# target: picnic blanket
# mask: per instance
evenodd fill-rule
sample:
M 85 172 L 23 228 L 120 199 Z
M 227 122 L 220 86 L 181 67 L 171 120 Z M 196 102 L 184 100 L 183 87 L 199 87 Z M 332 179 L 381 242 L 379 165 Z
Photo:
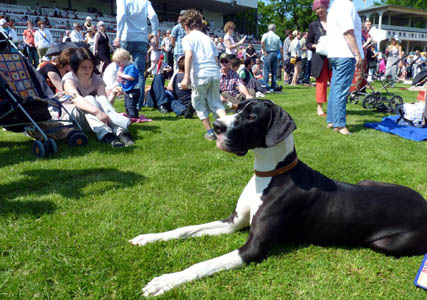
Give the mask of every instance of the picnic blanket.
M 411 126 L 403 126 L 396 123 L 399 116 L 395 115 L 389 116 L 383 118 L 381 122 L 369 123 L 364 124 L 365 127 L 374 129 L 388 133 L 394 134 L 407 139 L 415 141 L 420 141 L 427 140 L 427 128 L 419 128 Z

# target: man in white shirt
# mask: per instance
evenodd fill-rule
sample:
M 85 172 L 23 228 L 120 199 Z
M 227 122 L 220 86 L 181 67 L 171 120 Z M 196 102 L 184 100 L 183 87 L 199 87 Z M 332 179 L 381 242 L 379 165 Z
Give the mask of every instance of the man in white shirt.
M 359 66 L 362 62 L 363 57 L 362 42 L 362 36 L 361 34 L 362 26 L 360 18 L 351 0 L 335 0 L 330 9 L 327 17 L 328 31 L 327 29 L 328 52 L 328 56 L 332 69 L 332 78 L 328 104 L 327 118 L 328 128 L 332 128 L 339 133 L 346 135 L 351 134 L 346 127 L 346 98 L 349 91 L 355 70 L 355 66 Z
M 129 51 L 139 72 L 139 85 L 140 93 L 137 108 L 139 109 L 143 106 L 145 90 L 145 80 L 144 76 L 145 68 L 145 59 L 147 51 L 148 41 L 148 32 L 147 17 L 150 21 L 153 36 L 154 34 L 155 43 L 158 43 L 158 29 L 159 23 L 157 15 L 152 6 L 151 2 L 147 0 L 116 0 L 117 12 L 117 33 L 116 38 L 114 41 L 114 46 L 123 48 L 128 51 Z
M 283 53 L 281 41 L 279 36 L 275 33 L 276 27 L 273 23 L 268 26 L 268 32 L 262 35 L 261 45 L 264 55 L 264 68 L 263 72 L 264 80 L 268 85 L 269 81 L 269 75 L 271 74 L 271 86 L 274 90 L 278 90 L 276 83 L 277 71 L 277 54 L 280 49 L 281 57 L 283 57 Z
M 35 46 L 36 46 L 39 59 L 42 60 L 49 47 L 53 46 L 53 38 L 51 33 L 45 26 L 45 25 L 44 21 L 38 21 L 38 25 L 39 29 L 35 32 L 34 36 Z
M 73 23 L 73 27 L 74 29 L 70 34 L 71 43 L 72 42 L 83 42 L 84 40 L 83 34 L 81 32 L 82 28 L 80 24 L 76 23 Z

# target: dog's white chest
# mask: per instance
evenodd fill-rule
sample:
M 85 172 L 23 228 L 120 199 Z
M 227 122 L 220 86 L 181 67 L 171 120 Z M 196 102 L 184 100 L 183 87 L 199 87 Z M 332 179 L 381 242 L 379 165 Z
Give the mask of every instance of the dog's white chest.
M 253 216 L 254 216 L 261 206 L 263 202 L 261 198 L 265 189 L 267 188 L 271 180 L 271 177 L 266 177 L 264 178 L 253 176 L 248 183 L 240 197 L 239 201 L 237 206 L 245 207 L 250 210 L 250 223 L 252 223 Z

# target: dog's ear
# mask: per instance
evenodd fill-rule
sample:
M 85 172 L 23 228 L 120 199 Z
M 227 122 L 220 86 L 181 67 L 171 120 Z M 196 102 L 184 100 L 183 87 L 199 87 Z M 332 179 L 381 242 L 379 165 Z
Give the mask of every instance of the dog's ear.
M 296 125 L 290 115 L 279 106 L 273 103 L 272 102 L 269 108 L 271 110 L 270 115 L 270 119 L 267 133 L 266 138 L 266 146 L 269 147 L 276 145 L 287 137 L 296 129 Z

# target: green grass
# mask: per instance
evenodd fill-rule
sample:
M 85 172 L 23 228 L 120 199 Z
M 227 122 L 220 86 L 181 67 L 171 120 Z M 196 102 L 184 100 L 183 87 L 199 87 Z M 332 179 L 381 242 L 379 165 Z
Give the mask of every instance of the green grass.
M 86 148 L 72 148 L 60 142 L 58 154 L 46 159 L 37 159 L 31 155 L 32 140 L 21 134 L 0 131 L 0 299 L 141 299 L 141 288 L 155 276 L 181 270 L 195 263 L 224 254 L 243 245 L 248 237 L 248 231 L 227 235 L 156 243 L 141 247 L 133 247 L 126 241 L 141 233 L 164 231 L 185 225 L 203 223 L 228 217 L 233 210 L 236 200 L 253 172 L 253 153 L 240 157 L 217 150 L 214 142 L 204 141 L 202 125 L 198 119 L 177 119 L 174 114 L 164 115 L 146 108 L 143 113 L 153 119 L 153 123 L 135 124 L 129 129 L 137 140 L 135 148 L 115 149 L 97 142 L 92 135 Z M 213 276 L 183 285 L 157 299 L 415 299 L 426 299 L 426 292 L 413 286 L 413 281 L 421 261 L 421 256 L 396 259 L 366 249 L 325 247 L 306 245 L 285 245 L 275 247 L 268 260 L 236 270 L 221 272 Z M 385 114 L 363 109 L 360 105 L 348 105 L 348 129 L 354 133 L 350 136 L 343 136 L 326 129 L 326 120 L 315 115 L 314 87 L 286 87 L 283 94 L 271 95 L 271 99 L 286 109 L 296 121 L 297 129 L 294 133 L 298 155 L 308 165 L 332 178 L 352 183 L 366 178 L 410 186 L 427 198 L 426 162 L 427 142 L 418 143 L 363 127 L 364 122 L 379 121 Z M 413 101 L 417 94 L 396 88 L 392 91 L 402 95 L 407 102 Z M 123 102 L 117 102 L 116 107 L 123 112 Z

